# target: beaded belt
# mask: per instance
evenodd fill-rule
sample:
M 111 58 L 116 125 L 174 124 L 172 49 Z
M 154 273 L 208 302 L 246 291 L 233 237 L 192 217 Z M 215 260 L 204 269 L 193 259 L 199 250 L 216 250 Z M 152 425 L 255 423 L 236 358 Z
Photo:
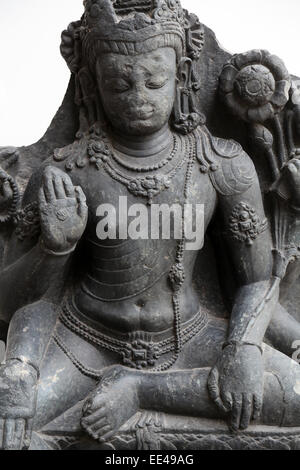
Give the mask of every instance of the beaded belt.
M 115 336 L 113 332 L 108 335 L 88 325 L 78 317 L 78 313 L 75 308 L 70 302 L 66 302 L 63 306 L 61 314 L 59 318 L 61 323 L 71 331 L 88 342 L 112 352 L 116 353 L 121 356 L 124 366 L 137 369 L 144 369 L 154 367 L 157 361 L 161 356 L 166 354 L 175 350 L 175 343 L 172 329 L 168 332 L 169 336 L 162 340 L 156 342 L 155 340 L 159 334 L 153 334 L 142 332 L 137 332 L 126 335 L 126 340 L 120 339 Z M 191 320 L 182 325 L 182 344 L 185 344 L 195 336 L 200 333 L 207 323 L 207 313 L 198 312 Z M 54 339 L 60 348 L 70 357 L 71 354 L 67 354 L 67 348 L 57 334 Z M 72 354 L 72 358 L 76 357 Z M 75 361 L 71 359 L 75 365 Z M 77 364 L 80 361 L 76 360 Z

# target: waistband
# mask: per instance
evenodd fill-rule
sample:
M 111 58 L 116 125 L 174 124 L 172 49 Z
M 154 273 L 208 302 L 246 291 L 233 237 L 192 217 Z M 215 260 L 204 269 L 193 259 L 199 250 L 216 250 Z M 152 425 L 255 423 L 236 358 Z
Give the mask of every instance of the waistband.
M 59 319 L 62 324 L 71 331 L 83 339 L 96 346 L 118 354 L 122 357 L 123 364 L 128 367 L 141 369 L 155 366 L 157 360 L 163 355 L 175 350 L 175 345 L 174 332 L 173 328 L 160 332 L 151 333 L 139 331 L 131 333 L 121 333 L 114 330 L 110 330 L 98 324 L 95 326 L 95 322 L 89 320 L 75 307 L 73 300 L 69 298 L 64 301 L 61 313 Z M 208 318 L 206 312 L 199 311 L 192 319 L 182 324 L 181 330 L 182 344 L 184 345 L 203 330 L 207 324 Z

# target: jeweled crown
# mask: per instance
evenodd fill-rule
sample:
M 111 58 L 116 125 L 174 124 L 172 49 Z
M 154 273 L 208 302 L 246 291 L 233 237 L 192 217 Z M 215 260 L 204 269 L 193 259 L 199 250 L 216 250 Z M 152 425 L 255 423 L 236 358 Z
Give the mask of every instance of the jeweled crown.
M 182 53 L 185 48 L 186 33 L 185 35 L 186 17 L 179 0 L 84 0 L 85 11 L 82 24 L 84 33 L 84 49 L 90 51 L 92 43 L 97 42 L 97 51 L 110 52 L 129 54 L 139 53 L 160 47 L 173 47 Z
M 97 87 L 95 77 L 95 66 L 100 56 L 104 53 L 110 53 L 126 55 L 136 55 L 148 53 L 164 47 L 169 47 L 175 50 L 178 64 L 177 91 L 176 106 L 174 106 L 173 126 L 177 131 L 185 134 L 190 132 L 206 119 L 199 113 L 196 95 L 199 89 L 199 79 L 196 65 L 205 44 L 205 31 L 197 16 L 183 9 L 179 0 L 84 0 L 85 10 L 81 20 L 71 23 L 67 29 L 62 34 L 61 52 L 75 78 L 76 86 L 76 103 L 82 108 L 86 107 L 87 118 L 82 112 L 81 130 L 88 126 L 104 119 L 96 103 L 94 111 L 91 102 L 98 103 Z
M 136 29 L 134 16 L 138 16 L 140 21 L 137 29 L 140 29 L 143 25 L 146 29 L 150 25 L 155 25 L 159 23 L 171 23 L 182 29 L 185 21 L 184 11 L 179 0 L 84 0 L 85 12 L 84 16 L 88 26 L 103 31 L 107 30 L 113 24 L 124 29 Z

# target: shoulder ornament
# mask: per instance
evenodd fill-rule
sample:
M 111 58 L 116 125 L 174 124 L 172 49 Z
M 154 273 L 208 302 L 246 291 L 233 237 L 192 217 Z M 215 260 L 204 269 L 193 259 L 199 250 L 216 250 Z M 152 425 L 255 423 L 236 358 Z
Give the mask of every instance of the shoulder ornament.
M 210 180 L 218 193 L 225 196 L 231 196 L 237 194 L 241 194 L 247 191 L 252 185 L 255 179 L 256 171 L 253 163 L 249 156 L 244 152 L 240 144 L 232 140 L 227 140 L 219 138 L 213 137 L 206 128 L 199 129 L 197 131 L 197 158 L 200 165 L 200 171 L 203 173 L 209 173 Z

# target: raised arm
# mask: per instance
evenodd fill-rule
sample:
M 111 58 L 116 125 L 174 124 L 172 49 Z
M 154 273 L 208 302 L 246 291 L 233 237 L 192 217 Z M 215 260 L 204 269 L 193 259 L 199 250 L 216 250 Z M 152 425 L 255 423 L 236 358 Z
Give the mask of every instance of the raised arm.
M 58 279 L 63 277 L 64 272 L 68 265 L 68 261 L 85 229 L 87 220 L 87 208 L 84 195 L 80 187 L 74 187 L 68 175 L 56 168 L 47 166 L 41 174 L 34 175 L 25 194 L 26 204 L 37 201 L 41 230 L 41 234 L 38 240 L 19 241 L 14 233 L 9 244 L 5 258 L 5 266 L 0 275 L 0 318 L 8 323 L 16 310 L 43 297 Z

